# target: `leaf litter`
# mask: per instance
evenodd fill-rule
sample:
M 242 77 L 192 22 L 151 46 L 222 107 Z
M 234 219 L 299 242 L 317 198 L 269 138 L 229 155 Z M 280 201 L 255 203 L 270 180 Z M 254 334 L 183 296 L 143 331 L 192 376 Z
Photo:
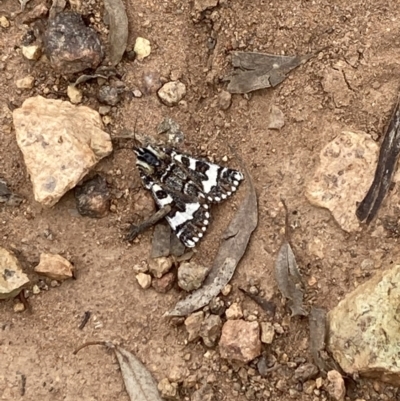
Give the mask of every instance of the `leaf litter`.
M 227 87 L 228 92 L 235 94 L 242 94 L 265 88 L 275 87 L 280 83 L 285 80 L 289 72 L 312 58 L 316 54 L 310 54 L 302 56 L 287 56 L 277 55 L 255 52 L 234 52 L 232 55 L 232 65 L 235 69 L 223 79 L 230 82 Z
M 283 296 L 289 300 L 289 307 L 292 313 L 291 316 L 306 316 L 307 314 L 303 307 L 303 299 L 302 280 L 294 254 L 289 239 L 289 220 L 288 209 L 283 199 L 282 200 L 285 210 L 285 239 L 278 253 L 275 265 L 275 275 L 278 287 Z
M 218 252 L 208 276 L 204 282 L 202 287 L 194 292 L 184 299 L 178 302 L 172 310 L 165 313 L 164 316 L 168 317 L 179 316 L 185 316 L 207 305 L 230 281 L 235 271 L 247 248 L 252 233 L 258 225 L 258 206 L 256 192 L 250 175 L 244 165 L 243 165 L 248 191 L 238 210 L 223 235 L 223 241 L 220 246 Z
M 104 4 L 106 16 L 109 27 L 109 53 L 108 57 L 112 66 L 117 65 L 121 60 L 127 46 L 128 38 L 128 20 L 124 4 L 123 4 L 122 0 L 104 0 Z
M 126 390 L 131 401 L 162 401 L 162 399 L 157 388 L 157 384 L 151 374 L 143 364 L 133 354 L 121 347 L 109 342 L 94 341 L 84 344 L 73 352 L 75 356 L 81 349 L 91 345 L 102 345 L 113 351 L 118 361 L 121 371 Z

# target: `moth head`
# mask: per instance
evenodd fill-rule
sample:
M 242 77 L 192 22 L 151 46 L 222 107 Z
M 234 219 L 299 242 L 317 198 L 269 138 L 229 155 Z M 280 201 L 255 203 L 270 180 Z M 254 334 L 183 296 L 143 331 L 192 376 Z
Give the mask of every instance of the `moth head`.
M 158 151 L 149 145 L 150 146 L 133 149 L 137 157 L 136 165 L 137 165 L 139 169 L 143 170 L 149 174 L 153 174 L 156 168 L 161 166 L 160 156 Z

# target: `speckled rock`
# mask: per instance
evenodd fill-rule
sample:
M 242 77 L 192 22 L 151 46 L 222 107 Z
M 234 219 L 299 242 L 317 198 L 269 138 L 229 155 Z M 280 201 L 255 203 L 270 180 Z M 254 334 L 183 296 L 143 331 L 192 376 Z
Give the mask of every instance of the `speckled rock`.
M 157 92 L 160 99 L 164 104 L 171 107 L 179 103 L 183 98 L 186 94 L 186 86 L 182 82 L 178 81 L 172 81 L 163 85 Z
M 344 401 L 346 393 L 346 390 L 344 380 L 341 374 L 334 370 L 332 370 L 327 373 L 327 378 L 329 382 L 328 386 L 327 387 L 328 392 L 332 398 L 333 400 L 340 401 Z
M 399 345 L 400 322 L 398 315 L 400 300 L 400 265 L 396 265 L 389 270 L 379 272 L 371 279 L 346 296 L 337 306 L 328 313 L 327 317 L 329 330 L 328 347 L 334 358 L 345 372 L 350 375 L 357 374 L 387 382 L 395 386 L 400 386 L 400 361 L 398 357 Z
M 163 277 L 159 278 L 153 278 L 152 282 L 152 286 L 155 290 L 156 291 L 160 293 L 165 293 L 172 289 L 173 286 L 176 278 L 175 274 L 172 272 L 167 272 Z
M 242 320 L 229 320 L 223 325 L 222 334 L 219 343 L 219 348 L 221 357 L 230 360 L 247 363 L 261 354 L 261 350 L 260 331 L 258 322 L 249 322 Z
M 0 299 L 12 298 L 18 295 L 22 289 L 25 284 L 29 283 L 29 280 L 27 276 L 22 270 L 18 261 L 14 254 L 5 249 L 0 246 Z
M 206 277 L 210 269 L 206 267 L 193 262 L 186 262 L 181 264 L 178 270 L 178 283 L 179 287 L 186 291 L 192 291 L 200 288 Z
M 152 275 L 157 278 L 160 278 L 170 270 L 173 264 L 172 259 L 168 257 L 158 257 L 160 258 L 150 259 L 149 262 L 149 270 Z
M 189 342 L 194 341 L 200 338 L 200 332 L 202 324 L 204 320 L 204 312 L 201 311 L 193 313 L 186 318 L 184 323 L 189 336 L 188 335 L 188 340 Z
M 112 150 L 112 145 L 110 135 L 103 131 L 101 119 L 97 112 L 85 106 L 77 106 L 65 101 L 48 99 L 38 96 L 28 98 L 19 109 L 14 110 L 13 116 L 18 146 L 22 151 L 27 169 L 31 179 L 36 200 L 46 206 L 53 206 L 65 193 L 76 185 L 100 159 L 110 154 Z
M 208 347 L 214 347 L 221 335 L 222 321 L 219 315 L 210 315 L 206 318 L 205 318 L 201 325 L 200 332 L 200 336 L 202 337 L 204 344 Z
M 379 148 L 378 144 L 368 135 L 362 132 L 351 132 L 347 131 L 340 134 L 323 148 L 320 154 L 320 163 L 316 170 L 312 179 L 308 182 L 305 194 L 308 200 L 314 205 L 328 209 L 343 230 L 350 232 L 361 230 L 355 213 L 358 202 L 362 201 L 370 186 L 374 176 Z
M 158 390 L 159 390 L 162 397 L 163 398 L 167 400 L 177 400 L 178 398 L 178 384 L 176 383 L 172 383 L 167 379 L 169 378 L 163 378 L 158 384 Z
M 39 264 L 35 268 L 35 272 L 46 276 L 52 279 L 57 280 L 63 280 L 68 279 L 73 277 L 74 268 L 72 264 L 67 260 L 61 256 L 56 254 L 42 253 L 40 256 L 40 260 Z
M 135 53 L 138 60 L 142 60 L 150 55 L 151 51 L 151 45 L 149 40 L 145 38 L 139 37 L 137 37 L 135 41 L 134 50 Z

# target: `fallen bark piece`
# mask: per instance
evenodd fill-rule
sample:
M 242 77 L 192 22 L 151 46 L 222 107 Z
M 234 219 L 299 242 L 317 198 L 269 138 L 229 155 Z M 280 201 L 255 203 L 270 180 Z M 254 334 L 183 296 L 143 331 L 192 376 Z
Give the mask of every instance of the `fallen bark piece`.
M 372 140 L 370 136 L 362 132 L 355 132 L 345 131 L 340 134 L 320 151 L 320 163 L 316 170 L 312 179 L 308 182 L 305 193 L 308 200 L 314 205 L 328 209 L 342 229 L 347 232 L 360 231 L 360 225 L 356 215 L 357 203 L 363 199 L 373 179 L 378 152 L 378 145 Z
M 44 253 L 40 255 L 40 260 L 39 264 L 35 268 L 35 272 L 46 276 L 52 279 L 57 280 L 65 280 L 73 277 L 74 269 L 73 265 L 67 260 L 61 256 L 56 254 Z
M 23 106 L 13 111 L 13 117 L 16 133 L 17 143 L 23 154 L 25 163 L 32 182 L 35 199 L 46 206 L 53 206 L 65 193 L 76 185 L 100 159 L 110 154 L 112 150 L 112 145 L 110 135 L 102 130 L 101 116 L 95 111 L 85 106 L 77 106 L 65 101 L 48 99 L 38 96 L 25 99 Z
M 243 166 L 248 187 L 248 191 L 238 210 L 223 235 L 223 239 L 209 274 L 201 287 L 186 298 L 178 302 L 173 310 L 168 312 L 163 316 L 185 316 L 196 310 L 197 310 L 208 304 L 212 299 L 218 295 L 231 279 L 237 266 L 242 258 L 247 248 L 251 235 L 257 226 L 258 222 L 258 208 L 256 192 L 251 178 L 245 166 Z
M 14 254 L 5 249 L 0 246 L 0 299 L 6 299 L 16 297 L 27 283 L 29 283 L 29 279 L 25 273 L 23 272 L 17 259 Z
M 379 154 L 379 158 L 376 169 L 374 179 L 370 188 L 365 197 L 359 205 L 356 211 L 357 218 L 361 221 L 365 220 L 366 224 L 370 223 L 377 213 L 390 187 L 396 168 L 400 151 L 400 101 L 398 101 L 383 140 Z
M 222 358 L 234 361 L 247 363 L 249 362 L 261 354 L 261 350 L 260 331 L 258 322 L 247 322 L 243 320 L 229 320 L 223 325 L 221 337 L 219 343 L 219 350 Z
M 284 56 L 253 52 L 234 52 L 232 55 L 232 63 L 234 71 L 223 79 L 229 82 L 227 89 L 230 93 L 242 94 L 265 88 L 274 87 L 283 81 L 289 72 L 295 68 L 309 60 L 313 55 L 297 56 Z
M 43 40 L 45 52 L 53 68 L 63 74 L 71 74 L 79 72 L 89 68 L 94 69 L 99 65 L 103 58 L 103 52 L 101 43 L 96 31 L 91 28 L 86 26 L 80 14 L 68 11 L 57 13 L 49 22 L 47 30 L 45 31 Z
M 397 265 L 386 271 L 377 273 L 372 279 L 361 285 L 348 295 L 333 309 L 327 314 L 328 326 L 328 349 L 345 373 L 352 375 L 356 374 L 390 383 L 395 386 L 400 386 L 400 364 L 398 356 L 399 348 L 399 338 L 400 324 L 398 318 L 398 314 L 400 294 L 400 265 Z

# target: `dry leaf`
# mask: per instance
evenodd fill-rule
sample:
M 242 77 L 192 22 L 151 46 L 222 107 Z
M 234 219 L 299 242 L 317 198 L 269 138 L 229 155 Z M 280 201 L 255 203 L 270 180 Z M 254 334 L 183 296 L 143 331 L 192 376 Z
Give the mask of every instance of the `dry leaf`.
M 111 65 L 115 66 L 120 62 L 126 49 L 128 38 L 128 19 L 126 13 L 125 7 L 122 0 L 104 0 L 104 5 L 108 20 L 109 26 L 109 58 Z
M 243 288 L 239 288 L 240 292 L 241 291 L 255 302 L 265 311 L 272 317 L 276 316 L 275 315 L 276 308 L 276 304 L 271 301 L 269 301 L 258 295 L 253 294 Z
M 286 205 L 283 201 L 286 213 L 286 223 L 285 234 L 286 238 L 279 251 L 275 264 L 275 274 L 279 290 L 285 298 L 289 299 L 289 308 L 291 309 L 292 315 L 290 316 L 306 316 L 307 312 L 303 308 L 303 298 L 302 281 L 295 257 L 289 242 L 288 237 L 289 224 L 288 223 L 288 211 Z
M 129 396 L 132 401 L 163 401 L 158 391 L 156 382 L 150 373 L 142 363 L 131 353 L 120 347 L 115 347 L 114 351 L 117 357 L 120 367 L 126 389 Z
M 95 345 L 103 345 L 114 352 L 118 360 L 123 378 L 126 390 L 131 401 L 163 401 L 157 389 L 157 384 L 151 374 L 147 369 L 133 354 L 122 348 L 108 341 L 95 341 L 91 342 L 87 342 L 74 351 L 73 354 L 75 355 L 82 349 L 88 346 Z
M 339 366 L 328 353 L 326 350 L 327 328 L 326 317 L 327 311 L 321 308 L 317 308 L 313 307 L 310 312 L 309 319 L 310 343 L 310 350 L 313 357 L 315 363 L 321 371 L 329 371 L 333 369 L 342 372 L 341 368 Z
M 314 55 L 298 56 L 283 56 L 254 52 L 236 52 L 232 54 L 232 64 L 235 70 L 223 80 L 230 80 L 227 89 L 230 93 L 248 93 L 260 89 L 274 87 L 283 81 L 291 70 L 308 61 Z
M 211 299 L 217 296 L 224 287 L 228 284 L 232 277 L 238 264 L 245 253 L 251 235 L 258 223 L 258 207 L 256 194 L 252 180 L 246 168 L 243 166 L 247 182 L 248 192 L 246 196 L 225 232 L 223 236 L 223 241 L 219 249 L 210 272 L 202 287 L 177 303 L 174 309 L 166 313 L 164 316 L 185 316 L 201 308 L 209 303 Z

